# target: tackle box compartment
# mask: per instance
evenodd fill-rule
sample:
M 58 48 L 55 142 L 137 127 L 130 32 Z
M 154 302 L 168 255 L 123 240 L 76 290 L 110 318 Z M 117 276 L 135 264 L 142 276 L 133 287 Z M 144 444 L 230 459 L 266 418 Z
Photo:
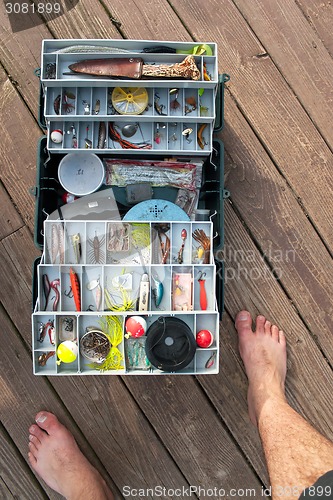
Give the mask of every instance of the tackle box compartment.
M 139 125 L 131 139 L 132 155 L 141 155 L 143 144 L 147 156 L 156 154 L 193 155 L 208 155 L 212 150 L 212 138 L 214 126 L 219 130 L 223 125 L 223 86 L 230 76 L 218 74 L 217 48 L 215 43 L 123 40 L 43 40 L 40 76 L 44 94 L 44 117 L 48 131 L 48 148 L 57 153 L 85 150 L 88 142 L 90 151 L 98 153 L 102 149 L 115 155 L 123 154 L 124 141 L 128 142 L 128 136 L 123 131 L 123 125 L 130 123 Z M 101 64 L 111 58 L 115 61 L 125 59 L 132 62 L 139 59 L 143 61 L 142 70 L 147 67 L 154 68 L 178 65 L 182 66 L 188 57 L 192 57 L 199 74 L 198 79 L 159 77 L 124 79 L 96 76 L 85 73 L 70 72 L 71 64 L 86 64 L 93 60 Z M 67 137 L 69 121 L 75 134 L 75 146 L 71 137 Z M 163 52 L 149 52 L 160 46 L 169 48 Z M 107 133 L 101 132 L 101 124 L 106 124 Z M 126 53 L 109 53 L 125 49 Z M 204 47 L 203 53 L 198 52 L 198 47 Z M 189 54 L 191 50 L 198 53 Z M 218 114 L 215 107 L 217 101 Z
M 196 96 L 200 96 L 199 89 L 204 88 L 211 110 L 207 117 L 200 117 L 200 111 L 196 111 L 192 117 L 171 114 L 170 101 L 167 105 L 168 113 L 166 117 L 159 116 L 154 109 L 148 110 L 147 116 L 142 117 L 142 126 L 147 127 L 152 138 L 156 123 L 165 122 L 167 128 L 177 119 L 181 127 L 190 126 L 196 130 L 203 123 L 207 123 L 210 139 L 207 146 L 203 152 L 199 147 L 183 149 L 184 140 L 181 136 L 181 149 L 164 148 L 138 151 L 118 149 L 88 149 L 103 158 L 121 155 L 121 159 L 150 159 L 174 156 L 183 161 L 194 158 L 196 154 L 207 156 L 203 167 L 203 178 L 198 205 L 198 209 L 209 209 L 210 213 L 212 246 L 215 258 L 224 245 L 224 214 L 223 201 L 229 194 L 224 188 L 224 144 L 218 139 L 213 137 L 213 133 L 222 130 L 224 119 L 224 84 L 230 79 L 228 74 L 219 75 L 217 69 L 216 44 L 211 44 L 213 56 L 195 58 L 203 76 L 203 62 L 214 77 L 207 83 L 203 78 L 198 82 L 180 80 L 164 82 L 160 80 L 134 82 L 139 87 L 146 87 L 150 100 L 157 93 L 162 93 L 174 86 L 180 89 L 182 108 L 186 102 L 186 97 L 194 91 Z M 39 139 L 37 155 L 37 173 L 36 186 L 31 189 L 36 198 L 35 213 L 35 230 L 34 235 L 36 247 L 43 248 L 43 224 L 48 215 L 64 204 L 63 197 L 64 191 L 60 185 L 58 177 L 58 165 L 66 153 L 80 149 L 50 147 L 49 133 L 56 125 L 65 132 L 73 117 L 62 114 L 57 115 L 52 111 L 53 99 L 60 90 L 62 97 L 64 89 L 74 87 L 78 95 L 84 92 L 87 87 L 90 91 L 90 109 L 96 96 L 104 96 L 104 111 L 106 111 L 108 90 L 110 83 L 79 77 L 70 81 L 57 78 L 55 80 L 45 79 L 45 66 L 54 56 L 54 51 L 83 41 L 77 40 L 45 40 L 43 44 L 39 113 L 39 122 L 48 129 L 48 135 Z M 215 340 L 212 349 L 198 349 L 191 364 L 179 373 L 197 374 L 218 372 L 218 327 L 224 304 L 224 262 L 219 259 L 213 259 L 210 264 L 215 271 L 210 271 L 216 288 L 216 301 L 214 296 L 214 309 L 207 312 L 195 310 L 190 313 L 168 311 L 166 315 L 181 317 L 191 327 L 193 332 L 208 325 L 213 332 Z M 88 326 L 89 318 L 95 317 L 95 322 L 113 313 L 109 310 L 97 314 L 87 313 L 79 314 L 72 311 L 47 312 L 38 310 L 41 284 L 39 268 L 45 265 L 45 252 L 42 258 L 36 259 L 34 266 L 33 292 L 35 307 L 33 318 L 34 374 L 92 374 L 88 368 L 81 369 L 82 358 L 80 354 L 74 369 L 57 368 L 55 356 L 48 368 L 38 366 L 38 357 L 47 351 L 46 347 L 41 348 L 37 341 L 37 323 L 39 319 L 47 321 L 52 315 L 54 324 L 58 325 L 62 316 L 72 315 L 77 318 L 76 325 L 78 335 L 81 322 Z M 121 47 L 125 45 L 137 55 L 145 46 L 161 44 L 188 50 L 199 43 L 111 40 L 89 40 L 89 44 L 104 45 L 104 42 Z M 183 60 L 180 56 L 153 54 L 141 54 L 145 61 L 172 64 Z M 132 205 L 127 204 L 124 188 L 112 186 L 120 213 L 123 216 Z M 177 188 L 154 188 L 153 197 L 175 201 Z M 78 109 L 78 99 L 75 105 L 75 126 L 85 127 L 87 118 Z M 102 120 L 109 121 L 110 117 L 107 112 L 98 117 L 88 116 L 93 130 L 96 130 L 97 123 Z M 72 63 L 73 58 L 83 60 L 76 53 L 64 56 L 56 56 L 57 61 L 61 59 L 61 65 Z M 120 124 L 138 121 L 138 116 L 120 116 Z M 149 323 L 158 319 L 159 311 L 148 311 Z M 139 373 L 137 370 L 128 371 L 125 365 L 124 370 L 111 371 L 116 374 L 129 373 Z M 129 85 L 129 81 L 117 80 L 112 85 Z M 132 312 L 120 314 L 123 326 L 127 314 L 143 314 Z M 192 275 L 196 269 L 194 265 L 190 264 Z M 215 359 L 207 370 L 207 365 L 211 364 L 210 358 Z M 142 369 L 140 373 L 151 373 Z M 123 343 L 122 354 L 125 355 Z M 199 222 L 193 221 L 191 225 Z

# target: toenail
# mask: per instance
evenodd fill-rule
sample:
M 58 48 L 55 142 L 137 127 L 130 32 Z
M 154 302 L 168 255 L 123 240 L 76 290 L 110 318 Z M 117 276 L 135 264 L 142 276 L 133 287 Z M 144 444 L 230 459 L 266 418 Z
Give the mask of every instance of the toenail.
M 242 321 L 247 320 L 249 317 L 249 315 L 245 313 L 241 313 L 241 315 L 240 313 L 237 319 L 241 320 Z
M 40 416 L 36 419 L 36 420 L 37 423 L 41 423 L 46 422 L 44 421 L 48 418 L 47 417 L 42 415 Z
M 29 435 L 29 441 L 33 441 L 32 440 L 34 436 L 33 435 Z

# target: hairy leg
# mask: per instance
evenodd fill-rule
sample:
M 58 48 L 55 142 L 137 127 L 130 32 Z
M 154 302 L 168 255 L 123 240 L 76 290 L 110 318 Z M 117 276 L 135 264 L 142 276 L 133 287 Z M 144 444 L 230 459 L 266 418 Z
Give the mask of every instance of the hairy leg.
M 69 500 L 83 499 L 88 500 L 113 500 L 113 496 L 105 482 L 96 469 L 92 466 L 79 449 L 73 436 L 58 420 L 53 414 L 44 411 L 36 414 L 36 423 L 29 428 L 29 451 L 28 455 L 31 466 L 34 470 L 46 483 L 46 484 Z
M 322 475 L 333 468 L 333 444 L 319 433 L 296 412 L 290 406 L 286 400 L 284 387 L 286 375 L 286 340 L 284 334 L 277 326 L 273 325 L 262 316 L 257 316 L 255 333 L 252 329 L 252 320 L 249 312 L 241 310 L 236 319 L 236 328 L 238 332 L 240 353 L 243 360 L 249 381 L 248 398 L 249 414 L 252 421 L 258 427 L 266 459 L 273 492 L 273 499 L 284 499 L 297 498 L 305 488 L 311 485 Z

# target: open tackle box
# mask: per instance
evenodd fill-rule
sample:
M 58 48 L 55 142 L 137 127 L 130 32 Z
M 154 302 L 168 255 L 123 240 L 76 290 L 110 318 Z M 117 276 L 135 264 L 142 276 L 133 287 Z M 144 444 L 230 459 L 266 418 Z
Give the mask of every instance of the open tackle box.
M 223 86 L 230 76 L 217 74 L 216 44 L 120 40 L 44 40 L 42 49 L 40 122 L 46 125 L 48 135 L 39 141 L 37 157 L 37 184 L 33 191 L 36 197 L 35 244 L 44 250 L 42 258 L 35 264 L 34 295 L 35 308 L 32 316 L 33 366 L 35 374 L 51 375 L 181 373 L 192 374 L 212 374 L 218 372 L 219 318 L 223 308 L 223 261 L 214 259 L 214 253 L 223 248 L 223 199 L 229 195 L 223 188 L 223 143 L 213 137 L 215 118 L 217 114 L 217 130 L 223 127 Z M 126 218 L 135 202 L 129 199 L 127 187 L 116 185 L 102 186 L 98 193 L 111 188 L 119 217 L 114 220 L 104 214 L 67 220 L 61 213 L 67 194 L 59 183 L 59 164 L 66 154 L 77 151 L 96 153 L 103 162 L 109 158 L 158 160 L 165 158 L 183 162 L 202 162 L 202 178 L 197 196 L 197 221 L 193 212 L 188 220 L 175 217 L 159 220 L 159 205 L 155 206 L 151 220 Z M 193 57 L 199 73 L 198 80 L 172 79 L 127 80 L 93 76 L 85 74 L 64 75 L 70 65 L 93 59 L 143 58 L 143 66 L 175 65 L 182 62 L 187 53 L 196 51 L 201 47 L 208 47 L 207 51 Z M 138 114 L 124 114 L 113 106 L 118 104 L 113 91 L 118 88 L 145 94 L 145 109 Z M 108 136 L 100 148 L 100 123 L 105 123 L 107 130 L 112 123 L 121 141 L 129 140 L 122 127 L 134 125 L 137 129 L 130 139 L 134 144 L 144 143 L 145 147 L 128 149 Z M 151 202 L 162 199 L 176 204 L 181 190 L 175 186 L 154 186 L 151 191 Z M 142 52 L 166 45 L 173 53 Z M 52 131 L 59 131 L 61 142 L 51 141 Z M 60 217 L 47 218 L 58 209 Z

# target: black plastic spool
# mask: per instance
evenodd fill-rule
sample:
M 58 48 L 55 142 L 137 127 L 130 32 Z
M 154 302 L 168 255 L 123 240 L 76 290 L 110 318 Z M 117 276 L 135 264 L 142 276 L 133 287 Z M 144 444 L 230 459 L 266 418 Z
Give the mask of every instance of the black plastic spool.
M 178 318 L 172 317 L 160 317 L 147 329 L 147 338 L 145 346 L 147 356 L 151 364 L 155 367 L 163 371 L 172 372 L 178 371 L 188 366 L 193 359 L 196 351 L 196 342 L 192 331 L 186 323 Z

